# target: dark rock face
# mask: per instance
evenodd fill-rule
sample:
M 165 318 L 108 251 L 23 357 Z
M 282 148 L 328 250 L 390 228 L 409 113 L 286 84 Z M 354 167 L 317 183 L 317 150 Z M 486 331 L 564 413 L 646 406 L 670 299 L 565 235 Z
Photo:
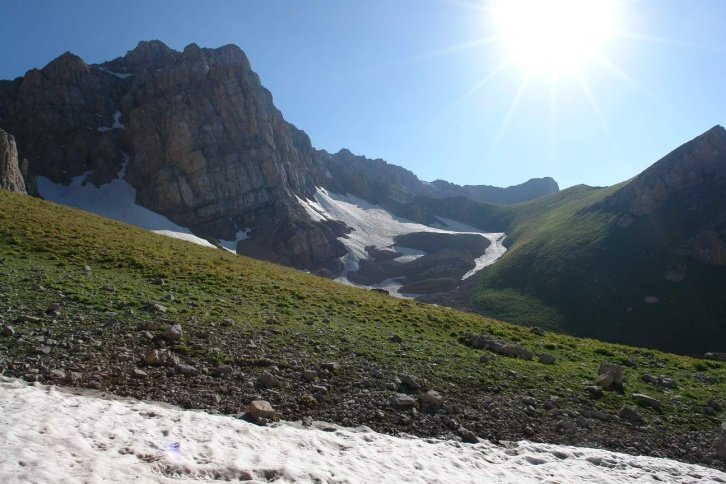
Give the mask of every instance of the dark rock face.
M 0 129 L 0 188 L 21 193 L 26 193 L 25 183 L 18 163 L 18 158 L 16 144 L 13 136 Z

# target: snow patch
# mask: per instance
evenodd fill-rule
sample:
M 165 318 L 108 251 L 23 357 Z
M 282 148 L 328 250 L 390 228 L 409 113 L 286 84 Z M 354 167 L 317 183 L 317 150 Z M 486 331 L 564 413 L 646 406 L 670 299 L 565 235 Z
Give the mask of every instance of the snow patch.
M 101 67 L 99 67 L 99 69 L 120 79 L 126 79 L 129 77 L 133 76 L 135 74 L 125 73 L 119 73 L 113 72 L 105 68 Z
M 404 438 L 377 433 L 365 427 L 352 428 L 324 425 L 336 431 L 326 433 L 318 422 L 308 429 L 297 423 L 281 422 L 268 427 L 260 427 L 235 418 L 177 409 L 168 405 L 146 403 L 130 399 L 100 397 L 99 393 L 75 389 L 62 389 L 0 377 L 0 480 L 10 483 L 31 482 L 55 483 L 68 482 L 143 482 L 168 483 L 201 480 L 212 482 L 253 479 L 257 482 L 425 482 L 454 483 L 477 482 L 516 483 L 567 482 L 594 483 L 671 482 L 726 482 L 726 474 L 716 470 L 665 459 L 626 455 L 602 450 L 543 444 L 521 441 L 511 448 L 502 448 L 486 441 L 472 445 L 434 439 Z
M 109 127 L 102 127 L 96 128 L 100 132 L 105 132 L 114 129 L 125 129 L 125 127 L 120 121 L 122 114 L 120 111 L 116 111 L 113 115 L 113 117 L 114 123 Z
M 220 240 L 219 243 L 223 248 L 235 254 L 238 242 L 244 240 L 249 239 L 249 233 L 253 230 L 250 228 L 245 228 L 238 231 L 235 236 L 234 240 Z
M 164 235 L 184 240 L 208 247 L 216 247 L 206 240 L 196 236 L 187 228 L 177 225 L 164 216 L 139 205 L 135 204 L 136 190 L 124 178 L 129 158 L 125 155 L 123 165 L 119 173 L 119 177 L 107 184 L 97 187 L 86 180 L 90 172 L 73 178 L 69 186 L 53 182 L 45 177 L 37 177 L 37 184 L 40 195 L 46 200 L 94 213 L 98 215 L 139 227 Z
M 475 260 L 475 267 L 464 276 L 464 280 L 494 262 L 506 252 L 506 248 L 501 244 L 506 234 L 500 233 L 485 233 L 473 227 L 451 220 L 440 218 L 441 227 L 432 227 L 413 222 L 393 215 L 383 208 L 351 195 L 344 196 L 329 192 L 319 187 L 312 199 L 296 198 L 313 221 L 337 220 L 341 221 L 354 230 L 339 239 L 348 248 L 348 253 L 341 258 L 344 265 L 343 272 L 337 280 L 348 283 L 347 274 L 358 270 L 360 261 L 370 257 L 364 248 L 368 246 L 384 249 L 393 247 L 394 237 L 415 232 L 450 233 L 462 233 L 479 235 L 488 239 L 490 243 L 484 254 Z M 404 255 L 409 262 L 422 252 L 417 254 L 410 253 Z

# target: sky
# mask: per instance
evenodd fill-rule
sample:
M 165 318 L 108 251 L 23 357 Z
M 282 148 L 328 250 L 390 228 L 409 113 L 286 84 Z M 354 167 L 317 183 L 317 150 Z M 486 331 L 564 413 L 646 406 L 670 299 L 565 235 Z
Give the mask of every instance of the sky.
M 343 149 L 406 167 L 428 182 L 440 178 L 460 184 L 514 185 L 533 177 L 552 176 L 562 188 L 582 183 L 594 186 L 612 185 L 636 175 L 676 147 L 726 120 L 726 2 L 722 0 L 540 0 L 542 4 L 595 1 L 609 3 L 608 32 L 592 55 L 561 72 L 535 68 L 515 56 L 508 30 L 503 29 L 495 0 L 174 0 L 126 0 L 122 2 L 99 2 L 95 0 L 2 0 L 3 27 L 0 31 L 0 79 L 13 79 L 69 50 L 91 63 L 113 59 L 132 49 L 140 40 L 159 39 L 178 51 L 191 42 L 207 48 L 232 43 L 241 46 L 287 120 L 308 133 L 315 147 L 333 152 Z M 535 17 L 544 37 L 560 30 L 545 10 Z M 567 40 L 565 49 L 587 44 L 582 37 L 595 28 L 587 25 Z M 540 59 L 546 55 L 532 49 L 543 46 L 559 49 L 563 46 L 529 38 L 528 50 Z M 527 11 L 513 21 L 531 31 L 532 24 L 522 23 Z

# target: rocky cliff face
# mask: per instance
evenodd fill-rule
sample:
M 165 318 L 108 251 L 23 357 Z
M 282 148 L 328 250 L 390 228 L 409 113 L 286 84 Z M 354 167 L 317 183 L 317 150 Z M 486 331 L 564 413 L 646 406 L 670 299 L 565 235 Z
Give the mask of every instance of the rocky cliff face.
M 18 156 L 15 141 L 13 136 L 0 129 L 0 188 L 21 193 L 26 193 L 25 183 L 18 164 Z
M 343 248 L 326 225 L 308 222 L 293 195 L 309 196 L 324 175 L 324 158 L 313 148 L 307 135 L 285 121 L 239 47 L 229 45 L 216 49 L 202 49 L 192 43 L 179 53 L 158 41 L 142 42 L 125 56 L 100 65 L 89 65 L 76 56 L 67 52 L 40 70 L 34 69 L 15 81 L 0 83 L 0 117 L 3 126 L 17 133 L 18 142 L 34 173 L 67 184 L 71 178 L 90 171 L 89 181 L 99 185 L 115 178 L 126 158 L 128 162 L 126 179 L 137 189 L 137 202 L 208 238 L 230 240 L 242 227 L 253 227 L 261 239 L 275 240 L 282 253 L 267 253 L 271 259 L 310 269 L 331 264 Z

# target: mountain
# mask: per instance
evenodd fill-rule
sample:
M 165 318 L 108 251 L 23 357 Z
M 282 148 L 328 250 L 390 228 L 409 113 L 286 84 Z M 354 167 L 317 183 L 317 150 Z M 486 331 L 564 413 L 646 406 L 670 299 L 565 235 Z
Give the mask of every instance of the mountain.
M 233 44 L 210 50 L 191 44 L 180 53 L 157 41 L 142 42 L 123 57 L 91 66 L 72 53 L 65 53 L 41 69 L 33 69 L 18 79 L 0 82 L 0 126 L 15 135 L 21 156 L 26 159 L 43 197 L 160 232 L 204 244 L 210 243 L 244 254 L 349 281 L 348 274 L 357 271 L 360 261 L 375 262 L 372 252 L 388 251 L 404 258 L 413 248 L 394 248 L 394 237 L 413 232 L 450 232 L 447 242 L 461 237 L 452 232 L 482 232 L 472 227 L 455 228 L 410 203 L 419 195 L 436 199 L 463 192 L 478 200 L 510 202 L 535 198 L 559 189 L 553 180 L 535 181 L 504 189 L 423 183 L 409 171 L 380 160 L 369 160 L 344 150 L 334 155 L 314 149 L 306 133 L 286 122 L 243 52 Z M 418 287 L 452 287 L 477 267 L 494 236 L 480 236 L 477 251 L 427 257 L 417 262 L 418 269 L 403 268 L 407 258 L 391 264 L 371 285 L 387 287 L 395 292 L 415 275 Z M 381 237 L 377 228 L 359 224 L 364 219 L 373 224 L 387 223 L 387 235 Z M 320 214 L 317 209 L 323 198 L 332 212 Z M 383 284 L 386 279 L 397 279 L 396 284 Z
M 604 448 L 632 454 L 664 457 L 726 469 L 717 449 L 721 423 L 726 416 L 726 363 L 613 344 L 517 326 L 473 314 L 392 297 L 351 287 L 285 267 L 170 238 L 40 199 L 0 189 L 0 372 L 3 378 L 94 389 L 112 397 L 130 397 L 169 404 L 250 419 L 245 411 L 252 400 L 267 400 L 278 418 L 291 422 L 323 421 L 354 428 L 363 425 L 380 432 L 475 442 L 481 436 L 509 454 L 530 447 L 530 441 Z M 159 462 L 132 453 L 124 455 L 121 463 L 154 466 Z M 180 442 L 183 455 L 190 456 L 188 436 L 180 440 L 171 428 L 168 442 Z M 23 402 L 14 396 L 9 416 L 38 414 L 18 408 Z M 128 438 L 118 435 L 114 441 L 104 429 L 104 439 L 127 449 Z M 50 391 L 37 386 L 40 393 L 57 399 L 74 392 Z M 576 450 L 567 449 L 555 461 L 575 459 Z M 21 449 L 29 445 L 26 432 L 17 433 Z M 527 468 L 544 468 L 538 462 L 516 461 Z M 3 387 L 4 402 L 18 393 Z M 67 440 L 63 425 L 51 433 Z M 183 413 L 195 424 L 198 411 Z M 425 249 L 430 240 L 409 241 Z M 155 448 L 168 443 L 164 439 L 147 444 Z M 207 460 L 194 461 L 208 473 Z M 79 410 L 56 405 L 70 415 Z M 14 462 L 8 469 L 27 470 Z M 150 412 L 148 418 L 158 422 L 158 415 Z M 592 469 L 604 468 L 597 459 Z M 219 474 L 235 479 L 242 474 Z M 442 446 L 460 450 L 461 444 Z M 134 415 L 137 424 L 149 423 Z
M 580 335 L 680 352 L 722 351 L 726 346 L 726 300 L 721 296 L 726 283 L 726 129 L 717 126 L 675 150 L 631 180 L 606 188 L 576 186 L 536 201 L 507 207 L 489 206 L 461 199 L 452 199 L 437 208 L 443 217 L 455 210 L 467 223 L 507 233 L 507 255 L 482 272 L 480 284 L 474 291 L 474 307 L 519 323 L 554 328 Z

